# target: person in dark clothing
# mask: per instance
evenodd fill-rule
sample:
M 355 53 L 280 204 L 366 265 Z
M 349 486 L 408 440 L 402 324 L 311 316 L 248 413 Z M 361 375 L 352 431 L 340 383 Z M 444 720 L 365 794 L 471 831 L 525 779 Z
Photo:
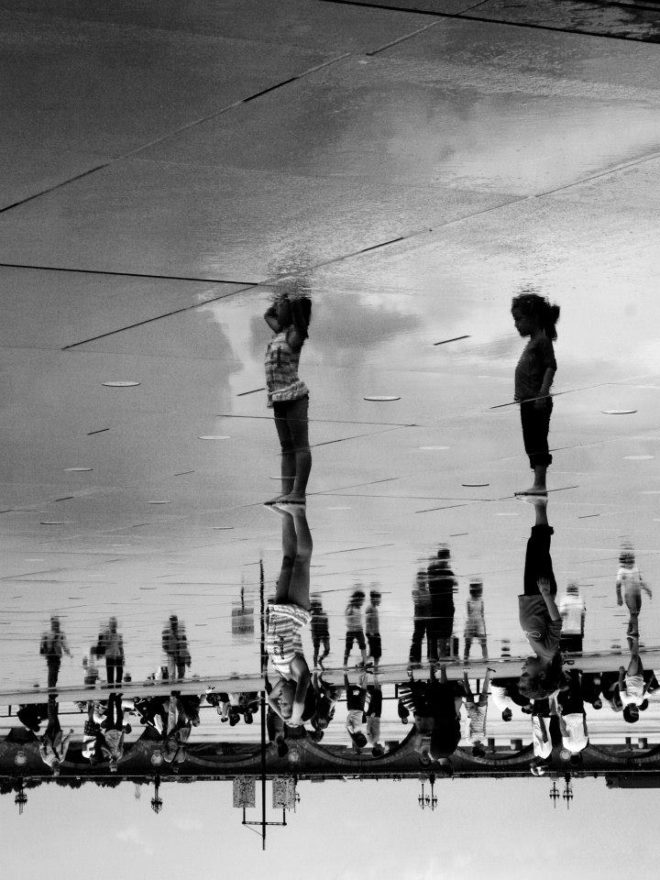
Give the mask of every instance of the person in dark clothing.
M 520 358 L 516 368 L 514 398 L 520 405 L 521 422 L 524 445 L 534 477 L 533 485 L 519 495 L 547 496 L 546 477 L 547 468 L 552 462 L 552 456 L 549 452 L 548 441 L 549 424 L 553 406 L 550 390 L 557 367 L 553 345 L 557 337 L 556 325 L 560 312 L 559 307 L 550 303 L 528 287 L 513 299 L 511 309 L 515 327 L 522 337 L 529 337 L 529 341 Z
M 447 546 L 441 545 L 437 553 L 437 557 L 432 559 L 427 569 L 427 576 L 431 614 L 430 618 L 429 659 L 433 662 L 437 662 L 440 657 L 444 658 L 450 656 L 455 609 L 453 595 L 457 583 L 453 572 L 450 567 L 450 552 Z
M 548 523 L 547 514 L 547 498 L 534 495 L 535 521 L 527 545 L 524 574 L 524 593 L 519 596 L 519 617 L 521 626 L 535 654 L 526 661 L 519 683 L 519 690 L 525 697 L 536 698 L 547 696 L 559 687 L 562 674 L 560 643 L 562 619 L 555 601 L 557 586 L 553 571 L 550 553 L 551 537 L 554 531 Z
M 367 686 L 367 694 L 365 715 L 366 719 L 366 734 L 368 743 L 372 750 L 372 757 L 381 757 L 385 752 L 385 748 L 381 740 L 381 723 L 383 704 L 382 688 L 376 678 L 373 684 Z
M 448 681 L 445 666 L 440 669 L 440 682 L 434 677 L 430 685 L 428 698 L 433 720 L 430 754 L 432 760 L 437 761 L 448 758 L 455 752 L 460 740 L 460 710 L 465 693 L 460 681 Z
M 21 705 L 17 713 L 18 720 L 29 730 L 36 734 L 40 731 L 40 726 L 42 721 L 48 718 L 48 704 L 27 704 Z
M 96 656 L 105 658 L 107 679 L 107 683 L 110 687 L 115 683 L 120 684 L 123 678 L 124 658 L 123 638 L 117 627 L 117 620 L 114 616 L 109 619 L 108 625 L 100 632 L 96 649 Z
M 583 672 L 581 676 L 581 692 L 583 700 L 591 704 L 595 710 L 601 709 L 603 704 L 601 697 L 601 692 L 602 684 L 601 673 L 591 673 Z
M 180 680 L 184 678 L 186 670 L 192 664 L 184 625 L 180 623 L 176 615 L 171 615 L 168 622 L 162 633 L 162 648 L 168 659 L 168 670 L 169 680 Z
M 322 606 L 321 600 L 319 594 L 312 594 L 310 604 L 311 620 L 310 624 L 313 648 L 313 666 L 323 668 L 323 661 L 330 652 L 330 642 L 328 616 Z M 323 654 L 319 653 L 322 646 L 323 648 Z
M 456 749 L 460 740 L 460 710 L 465 692 L 460 682 L 448 680 L 445 667 L 441 667 L 439 681 L 434 677 L 428 682 L 414 681 L 411 674 L 410 681 L 399 686 L 400 700 L 405 707 L 412 711 L 419 742 L 416 748 L 422 761 L 428 763 L 430 759 L 438 761 L 450 756 Z
M 430 627 L 431 619 L 431 605 L 426 568 L 417 573 L 415 585 L 412 592 L 413 604 L 413 632 L 409 655 L 409 666 L 419 666 L 421 662 L 422 644 L 425 637 L 427 638 L 427 659 L 430 655 L 431 637 Z
M 61 629 L 59 617 L 53 616 L 51 619 L 51 625 L 50 630 L 44 633 L 41 640 L 40 649 L 41 655 L 46 657 L 48 676 L 47 680 L 49 689 L 57 685 L 62 655 L 72 656 L 64 633 Z

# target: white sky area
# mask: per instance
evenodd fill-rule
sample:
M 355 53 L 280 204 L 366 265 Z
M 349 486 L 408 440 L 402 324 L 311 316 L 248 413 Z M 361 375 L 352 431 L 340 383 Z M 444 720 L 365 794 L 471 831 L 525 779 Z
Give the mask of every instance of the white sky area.
M 547 880 L 570 873 L 585 880 L 628 875 L 631 852 L 625 841 L 634 841 L 634 877 L 655 877 L 660 846 L 651 829 L 658 807 L 658 791 L 607 790 L 604 778 L 573 780 L 574 799 L 568 810 L 561 799 L 555 809 L 549 797 L 550 780 L 529 778 L 521 780 L 440 780 L 434 789 L 439 802 L 435 812 L 418 808 L 419 781 L 399 781 L 300 783 L 298 811 L 289 815 L 287 827 L 268 827 L 265 854 L 259 836 L 241 825 L 242 810 L 232 808 L 232 783 L 162 784 L 163 811 L 157 816 L 148 805 L 153 791 L 143 786 L 140 800 L 134 798 L 132 785 L 112 791 L 89 786 L 75 791 L 50 787 L 28 792 L 29 802 L 22 817 L 8 795 L 0 800 L 0 818 L 5 849 L 3 873 L 28 879 L 65 865 L 68 880 L 89 880 L 89 876 L 138 878 L 157 875 L 164 880 L 178 880 L 184 876 L 220 877 L 226 874 L 282 880 L 305 876 L 334 880 L 376 880 L 393 877 L 410 880 L 472 880 L 476 877 L 515 880 L 531 877 Z M 267 785 L 268 820 L 280 820 L 281 812 L 270 809 L 271 785 Z M 260 806 L 248 812 L 248 819 L 260 819 Z

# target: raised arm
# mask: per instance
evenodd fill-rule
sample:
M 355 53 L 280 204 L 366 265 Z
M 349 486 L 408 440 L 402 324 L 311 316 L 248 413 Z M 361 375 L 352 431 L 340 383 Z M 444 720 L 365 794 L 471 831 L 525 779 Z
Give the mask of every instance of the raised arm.
M 264 319 L 270 328 L 276 333 L 280 332 L 282 328 L 280 326 L 279 322 L 277 318 L 277 311 L 275 303 L 268 308 L 264 314 Z

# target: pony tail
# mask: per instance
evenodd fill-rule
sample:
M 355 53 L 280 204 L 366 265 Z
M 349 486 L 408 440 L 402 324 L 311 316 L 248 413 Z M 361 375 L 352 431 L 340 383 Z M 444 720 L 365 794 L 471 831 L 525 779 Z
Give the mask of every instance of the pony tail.
M 556 340 L 557 338 L 556 324 L 559 319 L 560 313 L 560 307 L 555 304 L 548 304 L 546 308 L 546 315 L 544 323 L 545 323 L 546 331 L 552 340 Z
M 304 339 L 308 339 L 308 330 L 311 319 L 312 304 L 310 299 L 307 295 L 289 299 L 290 303 L 293 322 L 297 330 Z

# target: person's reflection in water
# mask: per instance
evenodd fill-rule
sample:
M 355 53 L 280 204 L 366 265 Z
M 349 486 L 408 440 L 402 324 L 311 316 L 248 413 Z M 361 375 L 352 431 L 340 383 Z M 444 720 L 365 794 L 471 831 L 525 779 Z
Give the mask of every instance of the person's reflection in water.
M 325 731 L 334 717 L 336 702 L 341 697 L 342 688 L 325 681 L 322 675 L 315 672 L 313 678 L 312 685 L 316 696 L 314 713 L 310 720 L 310 724 L 313 729 L 313 739 L 318 742 L 322 739 Z
M 554 531 L 547 521 L 547 498 L 538 496 L 531 499 L 535 510 L 535 524 L 532 528 L 527 544 L 524 573 L 524 593 L 519 596 L 519 614 L 520 624 L 535 654 L 526 661 L 519 683 L 519 692 L 528 698 L 543 698 L 559 688 L 562 677 L 562 660 L 560 650 L 560 639 L 562 620 L 555 601 L 557 587 L 550 554 L 551 537 Z
M 460 711 L 464 694 L 462 684 L 456 681 L 448 681 L 446 669 L 443 665 L 440 669 L 440 681 L 438 681 L 434 671 L 429 690 L 429 698 L 433 721 L 433 726 L 431 737 L 430 758 L 435 761 L 441 761 L 450 757 L 457 749 L 460 739 Z
M 439 547 L 436 558 L 432 558 L 427 570 L 427 575 L 431 614 L 429 630 L 429 659 L 433 662 L 437 662 L 439 658 L 445 658 L 450 656 L 455 609 L 453 595 L 457 582 L 451 567 L 449 547 L 443 544 Z
M 566 589 L 566 593 L 561 597 L 558 607 L 562 620 L 562 626 L 560 643 L 562 652 L 582 653 L 583 647 L 584 625 L 586 607 L 576 582 L 569 582 Z
M 162 649 L 167 658 L 168 668 L 168 676 L 170 681 L 181 680 L 185 677 L 186 668 L 191 666 L 191 658 L 184 624 L 179 621 L 177 615 L 171 615 L 168 622 L 162 633 Z
M 534 477 L 533 485 L 519 495 L 547 495 L 546 472 L 552 461 L 548 446 L 549 427 L 553 404 L 550 395 L 550 390 L 557 367 L 552 342 L 557 339 L 556 325 L 560 311 L 559 307 L 551 304 L 531 288 L 524 288 L 520 295 L 513 298 L 511 311 L 515 326 L 521 336 L 530 338 L 520 358 L 515 371 L 515 388 L 514 399 L 519 402 L 524 445 Z
M 581 675 L 581 688 L 582 696 L 584 701 L 590 703 L 595 710 L 602 710 L 603 703 L 601 698 L 602 682 L 601 672 L 590 673 L 584 672 Z
M 642 578 L 639 570 L 635 563 L 635 556 L 632 546 L 627 545 L 622 548 L 619 558 L 619 569 L 617 573 L 616 588 L 617 603 L 620 607 L 625 600 L 630 615 L 627 632 L 628 637 L 639 638 L 639 625 L 638 620 L 642 605 L 642 589 L 646 592 L 648 596 L 652 599 L 652 591 Z
M 61 629 L 59 617 L 52 615 L 50 623 L 50 629 L 42 635 L 40 647 L 40 654 L 46 658 L 48 677 L 47 679 L 49 688 L 56 687 L 63 653 L 70 657 L 72 656 L 69 649 L 66 637 L 64 633 Z
M 421 663 L 422 647 L 423 639 L 427 637 L 427 658 L 430 658 L 431 634 L 431 602 L 429 593 L 427 571 L 423 569 L 417 572 L 415 585 L 412 590 L 413 606 L 413 632 L 409 656 L 409 664 L 410 668 L 419 667 Z
M 84 723 L 81 754 L 93 764 L 101 763 L 102 753 L 103 738 L 101 725 L 103 721 L 103 716 L 100 709 L 100 704 L 94 701 L 87 702 L 87 716 Z
M 59 775 L 61 765 L 65 759 L 74 730 L 70 729 L 68 733 L 64 736 L 59 720 L 57 697 L 49 694 L 48 701 L 48 722 L 44 735 L 40 738 L 39 751 L 42 760 L 53 770 L 53 775 Z
M 330 652 L 330 641 L 328 615 L 323 608 L 321 599 L 318 593 L 311 596 L 311 631 L 313 647 L 313 664 L 315 669 L 319 668 L 323 669 L 323 661 Z M 319 653 L 323 646 L 323 654 Z
M 530 765 L 530 770 L 533 775 L 543 775 L 550 763 L 553 746 L 550 731 L 549 719 L 542 714 L 532 713 L 532 741 L 534 758 Z
M 115 683 L 120 684 L 123 678 L 124 658 L 123 636 L 117 630 L 117 620 L 114 616 L 109 619 L 108 625 L 99 633 L 98 641 L 95 652 L 97 657 L 105 657 L 107 681 L 107 685 L 111 686 Z
M 48 704 L 22 704 L 19 708 L 17 714 L 18 720 L 29 730 L 35 734 L 40 732 L 41 722 L 48 718 Z
M 310 621 L 310 568 L 313 545 L 304 507 L 288 506 L 284 509 L 274 508 L 282 517 L 282 535 L 283 555 L 281 571 L 277 582 L 274 603 L 268 606 L 265 642 L 266 651 L 279 678 L 267 695 L 269 706 L 290 727 L 302 726 L 307 694 L 311 681 L 311 674 L 303 653 L 301 631 Z
M 466 607 L 466 621 L 464 631 L 464 662 L 469 659 L 472 641 L 475 638 L 479 640 L 481 646 L 482 656 L 485 661 L 488 655 L 483 594 L 483 584 L 481 580 L 472 580 L 469 586 L 469 596 Z
M 282 451 L 281 462 L 281 494 L 267 503 L 272 504 L 283 502 L 305 504 L 306 488 L 311 468 L 312 460 L 308 436 L 308 417 L 309 389 L 298 376 L 298 365 L 303 344 L 308 337 L 308 330 L 311 318 L 311 300 L 304 292 L 304 285 L 297 278 L 281 279 L 278 286 L 275 302 L 264 314 L 264 319 L 275 335 L 268 345 L 265 357 L 265 366 L 268 397 L 268 406 L 273 408 L 276 427 Z
M 492 681 L 490 690 L 492 699 L 494 704 L 500 712 L 503 721 L 508 722 L 512 720 L 514 712 L 514 707 L 518 707 L 521 712 L 528 714 L 533 710 L 529 698 L 521 694 L 519 690 L 519 678 L 513 678 L 499 677 Z

